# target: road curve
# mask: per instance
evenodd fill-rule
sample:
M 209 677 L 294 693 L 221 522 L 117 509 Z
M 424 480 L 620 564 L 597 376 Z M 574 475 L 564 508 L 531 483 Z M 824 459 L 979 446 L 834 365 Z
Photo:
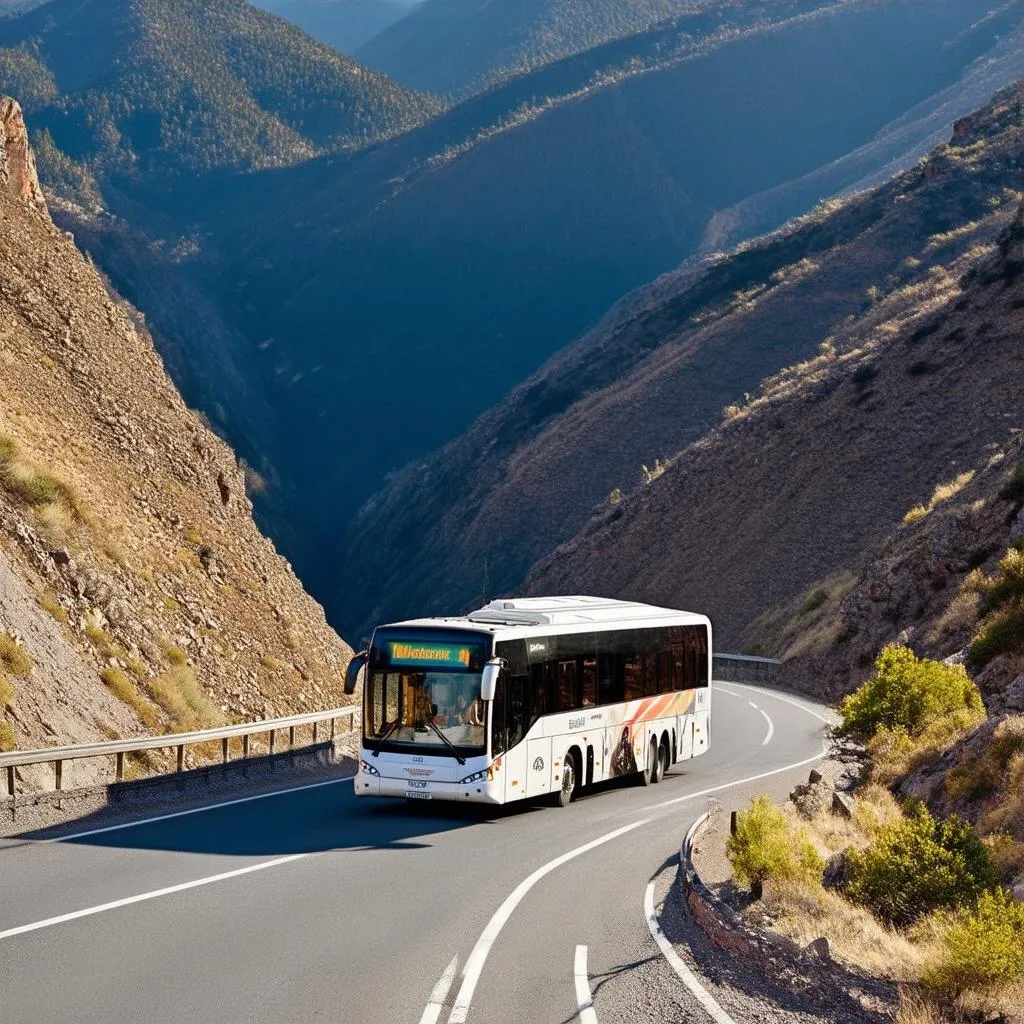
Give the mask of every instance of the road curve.
M 285 793 L 96 833 L 87 819 L 77 824 L 78 838 L 0 840 L 0 1024 L 47 1022 L 299 1022 L 564 1022 L 578 1021 L 588 978 L 592 1021 L 711 1020 L 661 955 L 644 914 L 645 891 L 677 853 L 681 834 L 712 796 L 735 808 L 757 791 L 785 793 L 823 751 L 826 711 L 804 700 L 730 683 L 716 687 L 710 753 L 672 769 L 660 785 L 646 789 L 626 781 L 604 784 L 566 809 L 530 805 L 501 809 L 354 799 L 349 780 L 296 788 Z M 586 979 L 579 978 L 579 946 L 585 946 Z

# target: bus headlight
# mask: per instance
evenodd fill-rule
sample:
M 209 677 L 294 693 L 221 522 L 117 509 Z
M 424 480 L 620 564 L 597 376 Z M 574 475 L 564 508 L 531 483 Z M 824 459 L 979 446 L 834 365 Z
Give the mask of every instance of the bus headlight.
M 493 768 L 489 766 L 488 768 L 474 773 L 460 780 L 460 784 L 471 784 L 476 782 L 485 780 L 489 781 L 493 780 Z
M 380 773 L 375 767 L 364 760 L 360 760 L 360 767 L 364 773 L 373 776 L 379 777 Z

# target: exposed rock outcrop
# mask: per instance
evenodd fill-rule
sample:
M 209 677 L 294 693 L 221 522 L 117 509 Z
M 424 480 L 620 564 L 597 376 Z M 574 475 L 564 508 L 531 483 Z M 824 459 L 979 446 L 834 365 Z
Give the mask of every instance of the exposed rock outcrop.
M 35 159 L 28 139 L 28 135 L 21 107 L 16 100 L 6 96 L 0 96 L 0 183 L 17 198 L 31 207 L 48 219 L 49 214 L 36 171 Z

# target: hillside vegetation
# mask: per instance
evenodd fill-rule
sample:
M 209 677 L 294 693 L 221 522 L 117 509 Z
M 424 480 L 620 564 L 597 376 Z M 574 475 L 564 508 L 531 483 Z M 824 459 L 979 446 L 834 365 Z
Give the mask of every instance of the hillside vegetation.
M 1020 195 L 1011 189 L 981 195 L 977 212 L 945 226 L 904 257 L 903 267 L 866 290 L 864 311 L 837 324 L 815 357 L 767 380 L 759 392 L 733 403 L 721 425 L 678 454 L 660 477 L 599 514 L 577 537 L 533 568 L 528 591 L 617 593 L 663 604 L 700 607 L 712 613 L 722 643 L 759 642 L 752 623 L 765 609 L 802 599 L 813 609 L 816 588 L 830 600 L 844 571 L 858 572 L 868 551 L 899 525 L 910 508 L 941 501 L 936 484 L 954 479 L 951 494 L 1008 439 L 1016 416 L 1021 356 L 1016 342 L 1022 310 L 1017 239 Z M 952 143 L 894 183 L 912 210 L 912 192 L 967 169 L 968 195 L 992 171 L 1018 165 L 1022 142 L 1022 96 L 1019 84 L 958 128 Z M 843 210 L 852 211 L 878 200 L 878 192 L 852 200 Z M 950 260 L 943 247 L 969 238 L 969 247 L 956 246 Z M 748 325 L 757 323 L 757 295 L 749 296 L 754 305 Z
M 359 59 L 415 89 L 460 96 L 485 89 L 505 77 L 521 73 L 611 40 L 634 33 L 683 11 L 714 7 L 714 3 L 688 0 L 568 0 L 518 0 L 514 3 L 480 3 L 476 0 L 425 0 L 417 10 L 367 42 L 358 52 Z
M 0 109 L 0 333 L 0 687 L 0 746 L 32 747 L 205 726 L 337 705 L 349 649 L 326 624 L 322 609 L 308 597 L 290 567 L 254 525 L 244 472 L 233 453 L 182 400 L 166 375 L 139 314 L 108 290 L 99 272 L 50 221 L 45 209 L 22 199 L 10 186 L 29 172 L 24 126 L 18 106 L 5 99 Z
M 82 173 L 131 180 L 152 187 L 154 177 L 219 169 L 247 169 L 291 164 L 320 152 L 357 149 L 412 128 L 440 109 L 437 101 L 415 95 L 314 40 L 287 23 L 240 0 L 55 0 L 18 17 L 0 20 L 0 88 L 20 99 L 41 142 L 45 174 L 68 175 L 68 161 Z
M 615 493 L 654 490 L 646 485 L 686 443 L 694 441 L 720 421 L 726 406 L 744 407 L 744 397 L 784 365 L 818 355 L 819 346 L 861 345 L 860 336 L 886 317 L 885 292 L 892 292 L 897 309 L 925 300 L 949 262 L 980 244 L 991 244 L 1016 209 L 1019 130 L 1003 99 L 958 124 L 953 139 L 919 167 L 849 201 L 826 204 L 780 233 L 664 278 L 622 301 L 593 331 L 555 358 L 437 455 L 402 472 L 362 510 L 348 540 L 363 587 L 388 596 L 371 614 L 387 619 L 420 609 L 457 607 L 519 585 L 530 564 L 588 522 L 601 502 L 601 518 L 624 516 L 629 503 L 611 506 Z M 748 612 L 725 608 L 728 625 L 764 610 L 759 594 L 749 593 Z M 857 531 L 882 530 L 906 509 L 898 505 L 881 524 L 858 517 Z M 693 605 L 709 596 L 703 589 L 670 594 Z M 789 452 L 799 452 L 798 442 L 765 430 Z M 906 493 L 934 486 L 929 477 Z M 630 586 L 650 564 L 644 558 Z M 671 549 L 679 551 L 686 540 L 672 540 Z M 724 484 L 733 473 L 716 469 Z M 578 579 L 585 591 L 596 579 Z M 794 473 L 805 472 L 795 454 Z

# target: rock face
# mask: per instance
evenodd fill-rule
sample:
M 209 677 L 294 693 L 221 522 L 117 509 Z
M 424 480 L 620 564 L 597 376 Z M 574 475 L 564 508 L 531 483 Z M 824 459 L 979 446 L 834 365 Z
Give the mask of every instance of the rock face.
M 184 402 L 166 374 L 139 313 L 113 293 L 71 240 L 45 216 L 16 104 L 4 101 L 4 170 L 9 189 L 0 190 L 0 631 L 23 645 L 32 670 L 11 679 L 0 714 L 0 743 L 24 748 L 202 726 L 225 720 L 251 720 L 337 706 L 343 702 L 341 682 L 351 651 L 326 623 L 323 610 L 307 595 L 289 564 L 254 524 L 243 466 L 229 447 Z
M 36 171 L 35 159 L 30 145 L 21 107 L 14 99 L 3 95 L 0 99 L 0 183 L 17 198 L 48 218 L 49 214 Z

